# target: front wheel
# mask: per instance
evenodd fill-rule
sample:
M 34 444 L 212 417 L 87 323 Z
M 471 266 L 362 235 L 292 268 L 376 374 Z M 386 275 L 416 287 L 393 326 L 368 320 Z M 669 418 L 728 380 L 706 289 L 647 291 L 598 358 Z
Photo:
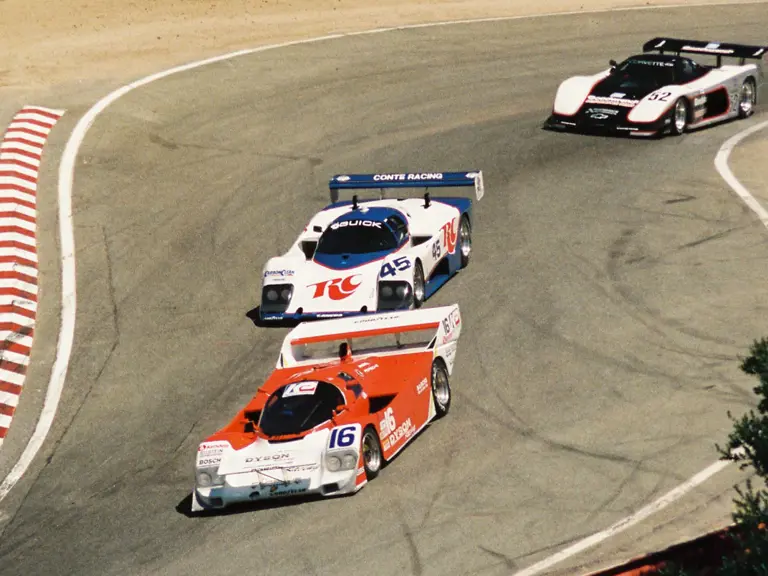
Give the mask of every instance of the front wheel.
M 688 105 L 685 98 L 679 98 L 677 101 L 671 111 L 671 119 L 672 121 L 670 130 L 672 135 L 681 135 L 686 131 L 688 124 Z
M 756 102 L 756 91 L 754 81 L 751 79 L 747 79 L 742 85 L 740 95 L 738 113 L 739 118 L 743 119 L 747 118 L 753 114 Z
M 364 468 L 367 480 L 370 481 L 377 477 L 382 467 L 384 461 L 381 447 L 378 436 L 374 428 L 369 425 L 365 430 L 362 437 L 361 446 Z
M 425 280 L 422 266 L 420 262 L 416 261 L 414 266 L 413 287 L 413 308 L 420 308 L 423 304 L 425 297 Z
M 434 406 L 436 413 L 436 418 L 440 418 L 444 416 L 449 412 L 451 401 L 451 391 L 447 367 L 441 358 L 437 358 L 432 364 L 431 381 L 431 386 Z
M 461 218 L 459 233 L 459 245 L 461 256 L 461 268 L 466 268 L 469 264 L 472 245 L 471 244 L 471 227 L 468 216 L 465 213 Z

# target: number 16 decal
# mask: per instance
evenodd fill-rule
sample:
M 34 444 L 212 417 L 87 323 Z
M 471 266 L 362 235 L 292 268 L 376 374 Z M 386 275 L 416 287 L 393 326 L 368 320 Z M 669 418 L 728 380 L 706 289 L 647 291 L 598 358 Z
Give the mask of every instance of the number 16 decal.
M 335 428 L 331 432 L 329 440 L 329 449 L 344 448 L 351 446 L 355 443 L 358 435 L 359 425 L 349 425 Z

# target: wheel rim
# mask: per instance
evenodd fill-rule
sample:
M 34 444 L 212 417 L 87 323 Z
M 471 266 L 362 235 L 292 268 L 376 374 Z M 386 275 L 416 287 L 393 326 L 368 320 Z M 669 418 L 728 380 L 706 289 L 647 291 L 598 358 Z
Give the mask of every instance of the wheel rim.
M 448 379 L 446 373 L 436 365 L 434 366 L 432 377 L 432 387 L 434 398 L 439 405 L 444 408 L 447 404 L 450 397 L 450 393 Z
M 471 233 L 467 219 L 462 222 L 460 233 L 460 244 L 461 252 L 464 257 L 468 257 L 471 251 Z
M 675 127 L 678 132 L 683 132 L 686 126 L 687 122 L 687 117 L 686 119 L 687 111 L 686 106 L 682 100 L 677 102 L 675 109 Z
M 414 275 L 414 300 L 418 302 L 423 301 L 424 295 L 424 284 L 423 273 L 417 265 L 416 271 Z
M 740 104 L 741 110 L 744 114 L 749 114 L 752 110 L 754 103 L 754 90 L 750 82 L 743 85 L 742 92 L 741 100 Z
M 362 446 L 364 463 L 367 469 L 372 472 L 378 471 L 381 465 L 381 455 L 377 441 L 370 431 L 364 434 Z

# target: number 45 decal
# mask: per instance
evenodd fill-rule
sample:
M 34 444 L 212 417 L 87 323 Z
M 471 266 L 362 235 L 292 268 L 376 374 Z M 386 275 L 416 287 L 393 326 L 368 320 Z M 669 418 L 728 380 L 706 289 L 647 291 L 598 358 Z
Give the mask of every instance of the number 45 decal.
M 397 271 L 405 271 L 411 267 L 411 263 L 407 257 L 403 256 L 396 259 L 391 263 L 387 263 L 383 265 L 380 273 L 380 277 L 395 276 Z
M 666 102 L 673 93 L 666 91 L 658 91 L 651 94 L 648 98 L 648 100 L 653 101 L 657 101 Z

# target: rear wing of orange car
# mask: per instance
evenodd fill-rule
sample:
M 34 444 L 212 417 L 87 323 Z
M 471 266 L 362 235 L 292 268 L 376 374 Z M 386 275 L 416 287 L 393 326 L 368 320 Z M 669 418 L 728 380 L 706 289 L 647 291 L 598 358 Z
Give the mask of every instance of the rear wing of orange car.
M 462 321 L 458 303 L 450 306 L 425 309 L 374 314 L 302 323 L 288 333 L 283 343 L 276 368 L 287 368 L 296 366 L 319 364 L 340 359 L 349 354 L 355 358 L 368 356 L 431 352 L 443 358 L 451 373 L 457 345 L 462 326 Z

